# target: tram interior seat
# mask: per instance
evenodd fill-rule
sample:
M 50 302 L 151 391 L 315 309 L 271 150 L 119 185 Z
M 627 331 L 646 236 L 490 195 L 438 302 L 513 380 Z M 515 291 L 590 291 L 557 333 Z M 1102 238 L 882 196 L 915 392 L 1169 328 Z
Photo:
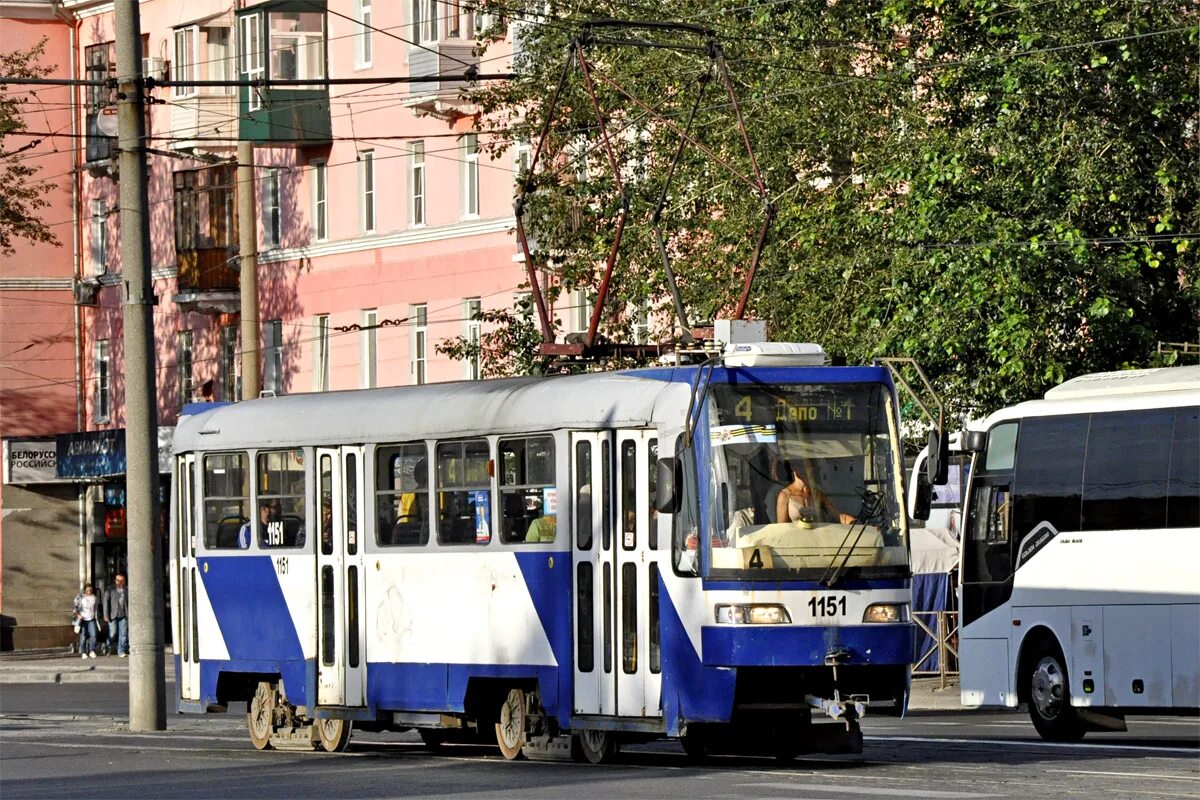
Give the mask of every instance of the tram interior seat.
M 237 515 L 223 517 L 219 522 L 216 529 L 215 547 L 222 549 L 236 548 L 238 544 L 238 535 L 242 526 L 248 519 Z

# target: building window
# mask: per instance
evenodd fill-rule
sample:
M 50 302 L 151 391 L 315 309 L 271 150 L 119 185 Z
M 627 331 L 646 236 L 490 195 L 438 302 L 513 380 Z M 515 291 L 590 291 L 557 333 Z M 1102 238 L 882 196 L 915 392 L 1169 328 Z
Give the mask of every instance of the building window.
M 532 153 L 532 148 L 529 142 L 523 140 L 517 142 L 514 148 L 514 160 L 513 164 L 514 174 L 514 182 L 519 186 L 520 182 L 527 177 L 531 167 Z
M 378 312 L 374 309 L 362 311 L 362 339 L 361 343 L 362 383 L 363 388 L 375 388 L 377 384 L 377 370 Z
M 633 339 L 635 344 L 644 345 L 650 343 L 650 315 L 651 309 L 649 301 L 643 301 L 632 305 L 631 310 Z
M 376 227 L 375 187 L 375 163 L 373 150 L 366 150 L 358 152 L 361 196 L 361 212 L 362 232 L 367 233 L 374 232 Z
M 463 137 L 463 214 L 468 217 L 479 216 L 479 155 L 477 134 L 468 134 Z
M 311 168 L 313 191 L 313 235 L 315 240 L 320 241 L 327 239 L 328 235 L 328 211 L 327 162 L 323 160 L 312 161 Z
M 321 79 L 325 77 L 325 51 L 324 14 L 320 12 L 300 11 L 272 11 L 268 14 L 269 36 L 268 48 L 270 78 L 288 80 Z
M 193 331 L 180 331 L 178 338 L 178 354 L 177 361 L 179 376 L 178 382 L 180 406 L 192 401 L 194 390 L 193 355 Z
M 413 33 L 413 39 L 418 42 L 436 42 L 439 37 L 439 19 L 442 13 L 440 9 L 441 0 L 411 0 L 411 5 Z
M 481 300 L 477 298 L 465 300 L 466 338 L 471 347 L 471 354 L 468 360 L 467 371 L 467 377 L 472 380 L 478 380 L 481 376 L 481 366 L 479 348 L 481 337 Z
M 100 340 L 95 343 L 95 372 L 94 421 L 98 423 L 108 422 L 110 418 L 110 367 L 109 340 Z
M 211 80 L 228 80 L 233 77 L 229 68 L 230 54 L 230 29 L 225 27 L 212 27 L 205 29 L 206 41 L 206 54 L 207 78 Z M 206 92 L 232 94 L 236 92 L 235 85 L 221 88 L 212 87 L 206 88 Z
M 370 67 L 372 60 L 372 32 L 371 28 L 372 22 L 372 5 L 371 0 L 356 0 L 356 16 L 361 28 L 357 41 L 356 54 L 357 67 Z
M 316 333 L 316 339 L 314 353 L 314 390 L 319 392 L 328 391 L 330 387 L 330 331 L 328 315 L 317 315 L 314 321 L 314 326 Z
M 100 114 L 105 107 L 116 105 L 116 88 L 111 85 L 89 85 L 86 90 L 86 161 L 91 162 L 102 161 L 111 158 L 116 148 L 117 137 L 108 137 L 101 133 L 98 126 Z M 108 81 L 116 77 L 115 58 L 115 42 L 87 46 L 84 51 L 85 78 L 90 81 Z
M 577 288 L 570 295 L 571 306 L 570 308 L 571 332 L 586 332 L 589 328 L 595 295 L 586 288 Z
M 195 26 L 174 30 L 174 59 L 171 66 L 172 80 L 177 81 L 194 81 L 198 79 L 197 69 L 198 65 L 197 50 L 198 30 Z M 173 87 L 173 96 L 180 97 L 190 96 L 197 93 L 197 87 L 177 85 Z
M 412 327 L 412 367 L 414 383 L 423 384 L 427 382 L 426 368 L 427 364 L 427 306 L 423 304 L 411 306 L 410 318 Z
M 280 246 L 281 232 L 279 168 L 264 168 L 261 186 L 261 196 L 263 235 L 263 244 L 265 248 L 272 248 Z
M 106 273 L 108 244 L 107 221 L 108 212 L 105 201 L 97 199 L 91 202 L 92 209 L 91 222 L 91 255 L 94 274 L 98 276 Z
M 284 371 L 282 320 L 270 320 L 265 322 L 263 330 L 264 372 L 263 389 L 277 395 L 284 394 Z
M 410 176 L 409 184 L 410 188 L 410 224 L 414 226 L 420 226 L 425 224 L 425 198 L 426 194 L 425 181 L 425 147 L 423 141 L 415 141 L 410 144 L 410 164 L 409 168 Z
M 240 392 L 237 377 L 237 369 L 238 353 L 237 349 L 238 325 L 228 325 L 221 328 L 220 358 L 220 372 L 221 400 L 228 402 L 234 402 L 239 399 Z
M 239 55 L 239 70 L 247 81 L 261 81 L 265 76 L 262 42 L 262 14 L 253 13 L 238 18 L 240 40 L 238 49 Z M 262 105 L 261 95 L 255 87 L 248 87 L 247 92 L 249 112 L 261 109 Z

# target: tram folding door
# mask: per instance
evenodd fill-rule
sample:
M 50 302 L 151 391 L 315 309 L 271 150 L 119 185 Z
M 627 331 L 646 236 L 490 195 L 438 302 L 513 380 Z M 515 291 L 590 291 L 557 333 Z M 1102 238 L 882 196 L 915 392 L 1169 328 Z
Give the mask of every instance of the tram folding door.
M 176 606 L 174 616 L 177 621 L 173 646 L 179 657 L 178 691 L 180 699 L 198 701 L 200 697 L 200 663 L 197 609 L 198 586 L 199 578 L 196 566 L 195 545 L 195 520 L 199 518 L 195 494 L 196 460 L 194 454 L 177 458 L 174 500 L 176 513 L 173 520 L 175 532 L 174 551 L 176 569 L 172 577 L 172 601 Z
M 317 705 L 365 706 L 366 656 L 365 652 L 363 524 L 363 448 L 317 448 L 318 515 L 317 583 L 318 611 Z
M 629 717 L 659 716 L 659 676 L 650 670 L 649 620 L 651 599 L 650 580 L 653 552 L 648 549 L 651 522 L 649 496 L 651 431 L 625 430 L 613 432 L 572 433 L 571 480 L 575 597 L 574 713 Z

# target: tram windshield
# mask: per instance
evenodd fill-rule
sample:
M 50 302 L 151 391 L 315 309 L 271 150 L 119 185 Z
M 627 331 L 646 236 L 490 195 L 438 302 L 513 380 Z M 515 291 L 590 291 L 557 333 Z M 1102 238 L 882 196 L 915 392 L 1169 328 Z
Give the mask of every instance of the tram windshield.
M 883 385 L 861 384 L 786 385 L 742 384 L 713 386 L 710 396 L 710 453 L 708 533 L 709 574 L 717 577 L 833 580 L 850 576 L 880 576 L 907 573 L 908 558 L 900 476 L 898 440 L 890 392 Z

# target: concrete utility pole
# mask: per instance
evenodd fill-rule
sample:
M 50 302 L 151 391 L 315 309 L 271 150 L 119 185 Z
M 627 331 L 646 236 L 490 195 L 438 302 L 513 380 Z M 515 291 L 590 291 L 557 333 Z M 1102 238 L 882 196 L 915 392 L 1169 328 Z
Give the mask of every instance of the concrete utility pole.
M 125 357 L 128 563 L 130 656 L 129 661 L 129 725 L 133 731 L 166 730 L 166 715 L 163 612 L 163 581 L 159 533 L 156 395 L 152 315 L 155 299 L 151 287 L 150 246 L 142 71 L 142 48 L 138 0 L 115 0 L 115 29 L 117 57 L 120 227 L 124 297 L 123 317 Z
M 256 191 L 253 141 L 239 140 L 237 154 L 237 189 L 240 268 L 240 330 L 241 336 L 242 400 L 257 398 L 260 392 L 260 364 L 257 262 Z

